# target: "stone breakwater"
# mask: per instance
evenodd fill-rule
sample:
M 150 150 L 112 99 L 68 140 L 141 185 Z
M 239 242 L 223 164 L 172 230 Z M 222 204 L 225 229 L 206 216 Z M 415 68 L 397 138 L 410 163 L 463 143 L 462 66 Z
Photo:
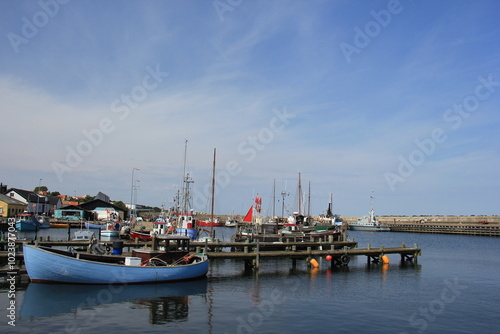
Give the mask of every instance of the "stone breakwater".
M 420 215 L 416 216 L 377 216 L 377 218 L 381 223 L 388 224 L 420 224 L 424 223 L 447 224 L 500 224 L 500 216 L 496 215 L 459 216 L 449 215 L 438 216 Z M 356 221 L 359 217 L 342 217 L 342 221 L 349 222 Z

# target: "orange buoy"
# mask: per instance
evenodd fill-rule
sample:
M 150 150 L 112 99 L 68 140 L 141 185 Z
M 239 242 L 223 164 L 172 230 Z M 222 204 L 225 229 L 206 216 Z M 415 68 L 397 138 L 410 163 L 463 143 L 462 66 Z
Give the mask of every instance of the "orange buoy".
M 315 268 L 319 267 L 319 263 L 316 261 L 318 260 L 312 259 L 311 258 L 310 263 L 314 268 Z
M 390 262 L 390 261 L 387 255 L 383 255 L 381 258 L 382 262 L 385 264 L 389 264 Z

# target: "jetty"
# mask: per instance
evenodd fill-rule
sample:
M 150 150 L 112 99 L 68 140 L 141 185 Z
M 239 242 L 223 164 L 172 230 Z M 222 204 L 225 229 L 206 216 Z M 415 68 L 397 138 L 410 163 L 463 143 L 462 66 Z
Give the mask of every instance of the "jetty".
M 375 247 L 369 245 L 365 248 L 357 248 L 357 241 L 333 241 L 326 241 L 267 243 L 263 242 L 223 242 L 219 241 L 211 242 L 206 241 L 202 242 L 198 241 L 190 242 L 194 252 L 207 254 L 210 260 L 229 259 L 243 262 L 245 268 L 258 270 L 262 259 L 289 259 L 294 268 L 299 260 L 306 261 L 308 266 L 314 266 L 318 263 L 316 259 L 324 257 L 329 261 L 332 268 L 336 266 L 347 266 L 353 256 L 366 256 L 367 264 L 384 262 L 384 257 L 388 254 L 399 254 L 402 262 L 408 262 L 417 263 L 417 259 L 421 254 L 421 250 L 416 243 L 413 247 L 408 247 L 404 244 L 398 247 L 387 247 L 383 246 Z M 22 243 L 36 244 L 45 246 L 72 247 L 81 251 L 89 251 L 91 243 L 83 241 L 48 241 L 38 240 L 34 241 L 17 240 L 15 248 L 16 270 L 0 269 L 0 277 L 12 274 L 27 274 L 23 265 Z M 157 248 L 157 241 L 155 237 L 153 241 L 144 242 L 134 241 L 120 241 L 124 251 L 122 256 L 131 256 L 132 248 L 146 247 Z M 7 251 L 7 241 L 0 241 L 0 260 L 6 260 L 13 255 Z M 109 253 L 114 245 L 113 240 L 99 243 Z
M 418 216 L 377 216 L 377 220 L 382 224 L 389 226 L 392 232 L 422 233 L 439 234 L 472 235 L 477 236 L 500 237 L 500 216 L 488 216 L 484 215 L 476 216 L 429 216 L 422 215 Z M 359 217 L 341 217 L 347 223 L 357 220 Z

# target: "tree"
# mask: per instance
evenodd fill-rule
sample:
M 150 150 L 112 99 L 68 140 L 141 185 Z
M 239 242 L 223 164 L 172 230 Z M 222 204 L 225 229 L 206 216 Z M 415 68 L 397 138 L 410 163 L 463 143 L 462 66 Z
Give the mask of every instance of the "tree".
M 123 201 L 113 201 L 112 204 L 121 208 L 122 208 L 127 211 L 128 209 L 126 205 Z
M 83 198 L 78 198 L 78 200 L 79 204 L 89 202 L 95 199 L 93 198 L 95 197 L 88 195 L 86 195 L 85 198 L 81 199 Z
M 38 193 L 39 192 L 47 192 L 48 190 L 49 189 L 45 186 L 37 186 L 36 188 L 35 186 L 34 192 Z

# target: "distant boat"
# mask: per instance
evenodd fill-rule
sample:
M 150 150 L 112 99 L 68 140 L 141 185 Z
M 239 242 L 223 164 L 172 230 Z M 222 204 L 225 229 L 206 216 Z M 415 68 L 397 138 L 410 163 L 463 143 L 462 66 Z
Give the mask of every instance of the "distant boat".
M 106 225 L 102 224 L 97 224 L 86 222 L 84 224 L 86 228 L 101 229 L 102 229 L 106 227 Z
M 82 229 L 79 230 L 74 232 L 72 241 L 88 241 L 95 237 L 94 232 L 91 231 L 87 229 L 86 230 Z
M 387 232 L 392 230 L 389 226 L 381 224 L 376 218 L 374 214 L 373 203 L 373 191 L 371 198 L 372 205 L 369 216 L 361 217 L 357 221 L 348 223 L 348 227 L 350 230 L 363 231 L 372 231 Z
M 190 175 L 186 172 L 187 154 L 187 145 L 188 141 L 186 139 L 185 144 L 184 156 L 183 179 L 182 204 L 181 208 L 181 212 L 175 213 L 171 218 L 171 222 L 175 229 L 175 233 L 182 235 L 187 236 L 192 240 L 196 240 L 198 236 L 198 231 L 194 214 L 194 209 L 190 209 L 191 203 L 190 184 L 194 182 Z
M 129 236 L 131 240 L 133 240 L 137 239 L 143 241 L 150 241 L 152 240 L 152 236 L 150 231 L 146 232 L 131 230 Z
M 37 231 L 39 230 L 41 225 L 37 218 L 33 215 L 28 213 L 23 213 L 18 215 L 16 222 L 16 230 L 19 231 Z
M 218 218 L 214 218 L 213 222 L 210 217 L 209 219 L 202 221 L 197 221 L 197 226 L 206 227 L 219 227 L 223 226 L 223 224 Z
M 237 227 L 238 225 L 238 220 L 234 218 L 228 218 L 224 224 L 224 226 L 229 227 Z
M 120 227 L 120 223 L 118 222 L 114 223 L 109 223 L 105 225 L 105 228 L 100 230 L 100 235 L 106 237 L 118 237 L 119 235 Z
M 24 259 L 29 278 L 33 282 L 46 282 L 92 284 L 114 284 L 151 283 L 186 280 L 206 276 L 209 267 L 208 258 L 205 254 L 189 254 L 189 237 L 175 235 L 163 238 L 165 245 L 165 251 L 154 251 L 150 249 L 136 249 L 132 251 L 132 258 L 118 255 L 99 255 L 54 249 L 47 247 L 23 244 Z M 170 250 L 170 243 L 175 246 Z
M 43 216 L 38 216 L 37 218 L 40 225 L 39 226 L 40 229 L 46 229 L 51 227 L 51 225 L 49 217 Z
M 323 230 L 341 228 L 343 224 L 343 223 L 339 215 L 333 213 L 332 209 L 333 195 L 334 194 L 330 193 L 330 199 L 328 205 L 327 211 L 325 215 L 320 215 L 320 217 L 313 223 L 317 231 Z

